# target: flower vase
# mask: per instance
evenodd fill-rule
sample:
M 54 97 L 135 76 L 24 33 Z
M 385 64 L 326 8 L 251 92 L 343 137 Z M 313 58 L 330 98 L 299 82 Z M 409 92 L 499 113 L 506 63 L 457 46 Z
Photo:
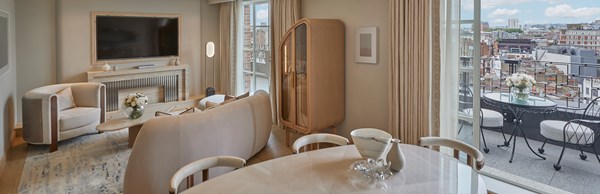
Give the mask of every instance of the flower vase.
M 127 107 L 125 108 L 125 112 L 129 119 L 137 119 L 142 117 L 144 113 L 144 106 L 140 106 L 138 107 Z
M 517 100 L 526 100 L 529 96 L 530 91 L 529 88 L 525 87 L 524 88 L 512 87 L 512 92 L 514 96 Z
M 405 158 L 399 147 L 400 141 L 399 139 L 392 139 L 392 146 L 387 155 L 387 160 L 392 163 L 390 168 L 394 171 L 398 172 L 399 171 L 404 167 L 405 159 Z

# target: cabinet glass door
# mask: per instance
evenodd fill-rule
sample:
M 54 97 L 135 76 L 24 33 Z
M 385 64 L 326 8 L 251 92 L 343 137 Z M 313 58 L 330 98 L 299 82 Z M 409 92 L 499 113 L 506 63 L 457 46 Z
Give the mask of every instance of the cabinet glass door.
M 307 95 L 308 97 L 307 88 L 307 36 L 307 28 L 306 24 L 300 24 L 295 30 L 295 49 L 296 81 L 295 86 L 296 94 L 296 125 L 303 127 L 308 127 L 308 108 Z
M 281 108 L 282 120 L 293 123 L 294 116 L 291 114 L 294 114 L 293 110 L 294 106 L 293 98 L 294 94 L 294 66 L 292 41 L 293 37 L 293 32 L 288 38 L 284 40 L 283 46 L 281 52 L 282 67 L 281 100 Z

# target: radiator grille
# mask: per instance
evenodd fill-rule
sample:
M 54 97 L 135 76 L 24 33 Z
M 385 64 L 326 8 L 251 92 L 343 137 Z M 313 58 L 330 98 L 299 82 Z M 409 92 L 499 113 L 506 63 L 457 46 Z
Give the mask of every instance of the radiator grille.
M 106 89 L 107 93 L 106 97 L 107 103 L 107 111 L 114 111 L 118 110 L 121 103 L 119 100 L 119 92 L 120 90 L 140 88 L 147 87 L 156 86 L 160 86 L 164 87 L 164 98 L 165 102 L 170 102 L 179 100 L 179 94 L 178 90 L 179 86 L 179 75 L 167 75 L 169 76 L 164 76 L 145 78 L 127 80 L 117 81 L 101 82 L 106 85 Z

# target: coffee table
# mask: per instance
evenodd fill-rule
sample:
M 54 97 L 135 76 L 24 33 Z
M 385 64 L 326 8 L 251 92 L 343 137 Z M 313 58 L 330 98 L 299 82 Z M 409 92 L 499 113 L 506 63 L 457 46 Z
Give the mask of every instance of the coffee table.
M 145 110 L 145 111 L 143 116 L 137 119 L 128 119 L 123 112 L 123 116 L 109 120 L 101 124 L 96 127 L 97 131 L 101 132 L 121 130 L 122 129 L 128 128 L 129 132 L 128 145 L 131 149 L 139 132 L 144 123 L 151 119 L 155 117 L 155 112 L 158 111 L 168 112 L 174 108 L 164 110 L 160 108 L 149 108 Z

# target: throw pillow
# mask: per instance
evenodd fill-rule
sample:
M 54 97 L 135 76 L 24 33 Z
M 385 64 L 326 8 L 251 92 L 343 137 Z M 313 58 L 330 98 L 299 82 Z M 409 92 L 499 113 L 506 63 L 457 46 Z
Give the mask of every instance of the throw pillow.
M 245 92 L 245 93 L 234 98 L 236 98 L 236 100 L 238 100 L 249 96 L 249 92 Z
M 166 116 L 181 115 L 191 113 L 197 112 L 201 112 L 200 110 L 193 107 L 190 107 L 178 114 L 171 113 L 169 112 L 170 113 L 159 111 L 155 112 L 155 115 L 156 117 L 161 116 Z
M 56 93 L 56 94 L 58 98 L 58 106 L 59 110 L 63 110 L 72 108 L 76 107 L 76 104 L 73 96 L 71 87 L 68 87 L 64 89 Z
M 213 108 L 217 107 L 221 104 L 209 101 L 207 101 L 206 104 L 206 109 L 204 110 L 209 110 Z

